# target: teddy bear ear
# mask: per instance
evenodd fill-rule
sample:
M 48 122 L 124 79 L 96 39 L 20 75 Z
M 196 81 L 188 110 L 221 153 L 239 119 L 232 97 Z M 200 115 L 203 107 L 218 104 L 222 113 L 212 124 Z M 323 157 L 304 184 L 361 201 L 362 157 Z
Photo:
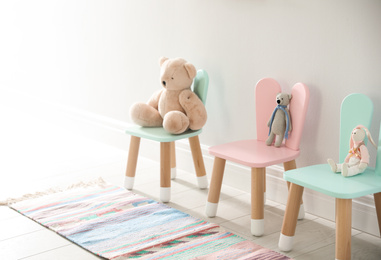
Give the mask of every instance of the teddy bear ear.
M 167 60 L 169 59 L 166 57 L 162 57 L 159 59 L 159 63 L 161 67 L 163 63 Z
M 197 72 L 195 66 L 190 63 L 185 63 L 184 66 L 187 71 L 189 76 L 191 79 L 195 78 Z
M 291 100 L 292 99 L 292 95 L 290 94 L 288 94 L 289 100 Z

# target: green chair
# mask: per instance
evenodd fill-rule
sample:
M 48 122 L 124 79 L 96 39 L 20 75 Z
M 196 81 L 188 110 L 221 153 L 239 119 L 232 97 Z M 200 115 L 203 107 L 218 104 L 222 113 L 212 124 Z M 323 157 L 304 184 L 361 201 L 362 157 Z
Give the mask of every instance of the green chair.
M 344 177 L 340 174 L 334 174 L 328 164 L 323 164 L 306 167 L 284 172 L 284 179 L 291 183 L 282 229 L 279 241 L 279 248 L 283 251 L 291 251 L 293 244 L 293 238 L 295 233 L 298 211 L 304 188 L 312 189 L 336 198 L 336 259 L 350 259 L 351 255 L 351 233 L 352 211 L 352 199 L 367 195 L 374 194 L 379 226 L 381 231 L 381 133 L 378 145 L 376 168 L 375 169 L 368 167 L 366 171 L 360 174 L 350 177 Z M 371 123 L 373 110 L 373 103 L 368 97 L 362 94 L 351 94 L 344 99 L 341 105 L 340 126 L 340 142 L 339 159 L 342 163 L 349 151 L 349 143 L 351 132 L 357 125 L 363 125 L 369 129 Z
M 198 135 L 202 132 L 202 129 L 196 131 L 188 130 L 182 134 L 176 135 L 171 134 L 165 131 L 163 127 L 151 127 L 131 126 L 125 132 L 131 136 L 126 172 L 125 183 L 125 188 L 131 190 L 133 187 L 135 177 L 140 141 L 143 138 L 155 141 L 160 142 L 160 200 L 167 203 L 170 199 L 170 195 L 171 179 L 176 178 L 176 166 L 175 145 L 175 141 L 187 138 L 189 139 L 190 146 L 198 182 L 198 186 L 202 189 L 207 188 L 208 183 Z M 193 83 L 193 90 L 198 96 L 205 105 L 208 90 L 209 78 L 205 70 L 198 70 Z

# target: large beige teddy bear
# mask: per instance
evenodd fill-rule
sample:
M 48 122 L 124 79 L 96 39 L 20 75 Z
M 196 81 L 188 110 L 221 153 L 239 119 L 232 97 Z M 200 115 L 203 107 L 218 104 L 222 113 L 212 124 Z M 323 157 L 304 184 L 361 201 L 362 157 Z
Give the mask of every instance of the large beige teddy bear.
M 147 127 L 152 127 L 163 126 L 166 131 L 173 134 L 180 134 L 189 129 L 194 130 L 198 130 L 202 128 L 206 122 L 207 116 L 206 110 L 204 105 L 197 95 L 190 89 L 197 72 L 195 66 L 181 58 L 171 59 L 162 56 L 159 62 L 161 67 L 160 76 L 160 81 L 163 89 L 154 93 L 147 103 L 137 103 L 132 106 L 130 110 L 130 114 L 131 118 L 136 124 Z

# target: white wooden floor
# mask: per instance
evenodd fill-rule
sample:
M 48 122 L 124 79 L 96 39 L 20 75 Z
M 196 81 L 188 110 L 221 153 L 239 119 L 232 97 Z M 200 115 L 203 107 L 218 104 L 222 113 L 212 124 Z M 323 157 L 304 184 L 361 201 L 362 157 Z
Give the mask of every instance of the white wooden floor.
M 57 186 L 65 186 L 81 180 L 85 181 L 100 177 L 117 185 L 123 185 L 127 153 L 123 151 L 86 138 L 66 129 L 63 129 L 21 111 L 2 109 L 0 115 L 2 121 L 0 133 L 1 156 L 0 171 L 0 199 Z M 259 238 L 253 237 L 250 233 L 250 194 L 224 186 L 218 212 L 218 217 L 211 219 L 205 217 L 204 208 L 208 191 L 197 189 L 195 174 L 178 170 L 178 179 L 172 182 L 172 199 L 169 205 L 185 212 L 217 223 L 231 231 L 265 247 L 278 251 L 277 246 L 285 206 L 267 200 L 265 214 L 265 235 Z M 30 220 L 5 206 L 0 206 L 0 259 L 39 259 L 99 259 L 93 255 L 51 231 Z M 286 254 L 296 260 L 327 259 L 334 259 L 335 223 L 307 214 L 305 219 L 298 222 L 294 250 Z M 143 158 L 139 158 L 134 192 L 153 198 L 158 200 L 159 188 L 159 163 Z M 352 259 L 381 260 L 381 238 L 352 230 Z M 209 175 L 211 169 L 207 169 Z

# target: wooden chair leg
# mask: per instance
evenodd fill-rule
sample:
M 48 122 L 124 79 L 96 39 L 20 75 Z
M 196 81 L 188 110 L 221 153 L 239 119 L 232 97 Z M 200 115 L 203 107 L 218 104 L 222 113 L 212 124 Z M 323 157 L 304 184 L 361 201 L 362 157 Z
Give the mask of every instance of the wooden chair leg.
M 336 198 L 336 255 L 336 259 L 341 260 L 351 260 L 351 235 L 352 213 L 352 199 L 340 199 Z
M 293 161 L 285 162 L 283 163 L 284 167 L 284 171 L 286 171 L 296 169 L 296 162 L 295 160 L 291 160 Z M 299 212 L 298 217 L 299 220 L 304 219 L 305 213 L 304 208 L 303 201 L 301 198 L 300 204 L 300 208 Z M 290 184 L 291 183 L 287 182 L 288 189 L 290 189 Z
M 124 184 L 125 188 L 131 190 L 133 187 L 135 178 L 138 156 L 140 143 L 141 137 L 131 136 L 130 141 L 129 151 L 125 176 L 125 180 Z
M 264 204 L 266 204 L 266 178 L 264 178 L 263 182 L 264 180 L 264 185 L 263 183 L 264 186 L 263 191 L 264 189 Z
M 160 200 L 163 202 L 169 202 L 171 193 L 171 189 L 170 168 L 170 142 L 161 142 L 160 145 Z
M 376 210 L 378 221 L 379 228 L 380 234 L 381 237 L 381 191 L 380 193 L 376 193 L 374 194 L 374 198 Z
M 300 202 L 302 198 L 304 187 L 291 183 L 290 186 L 285 213 L 283 221 L 282 228 L 278 245 L 281 250 L 286 252 L 292 250 L 293 244 L 293 240 L 295 233 L 300 206 Z
M 226 161 L 227 160 L 217 157 L 215 157 L 212 174 L 210 187 L 208 195 L 208 198 L 206 206 L 206 215 L 209 217 L 215 217 L 216 215 L 219 200 L 221 189 Z
M 171 175 L 171 179 L 175 179 L 177 174 L 176 167 L 176 154 L 175 143 L 174 141 L 170 143 L 170 159 Z
M 198 185 L 200 189 L 204 189 L 208 187 L 208 179 L 207 179 L 205 167 L 198 136 L 194 136 L 194 137 L 189 138 L 190 148 L 191 148 L 192 156 L 196 173 L 197 177 Z
M 264 231 L 264 186 L 265 172 L 265 168 L 252 168 L 251 171 L 251 233 L 255 236 L 259 236 L 263 235 Z
M 295 160 L 291 160 L 293 161 L 285 162 L 283 163 L 284 169 L 284 171 L 293 170 L 291 169 L 296 169 L 296 164 Z M 290 188 L 290 182 L 287 181 L 287 185 L 289 191 Z

